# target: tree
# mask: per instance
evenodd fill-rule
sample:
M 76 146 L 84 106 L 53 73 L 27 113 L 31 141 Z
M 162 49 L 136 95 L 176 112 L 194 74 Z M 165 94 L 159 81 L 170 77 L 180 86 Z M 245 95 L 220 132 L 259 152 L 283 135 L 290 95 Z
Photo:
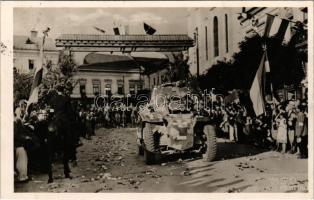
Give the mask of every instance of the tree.
M 171 82 L 181 81 L 186 82 L 188 82 L 189 78 L 190 78 L 191 74 L 189 70 L 189 66 L 187 63 L 188 60 L 184 58 L 184 56 L 182 52 L 181 52 L 177 54 L 174 53 L 172 54 L 174 58 L 175 61 L 174 62 L 170 67 L 171 67 L 170 72 L 170 78 Z
M 232 61 L 219 61 L 208 70 L 201 78 L 202 85 L 209 89 L 213 87 L 226 90 L 235 89 L 249 89 L 252 83 L 264 52 L 263 45 L 266 44 L 268 57 L 271 71 L 271 81 L 275 90 L 282 88 L 284 84 L 299 84 L 304 77 L 304 73 L 302 70 L 302 66 L 299 55 L 296 52 L 295 46 L 291 44 L 282 44 L 276 37 L 266 38 L 261 37 L 258 35 L 251 37 L 246 37 L 239 45 L 240 51 L 233 55 Z
M 54 91 L 58 85 L 64 85 L 66 94 L 69 95 L 72 93 L 73 89 L 77 83 L 77 81 L 73 79 L 73 75 L 77 69 L 77 65 L 75 63 L 72 55 L 70 54 L 66 54 L 65 51 L 60 51 L 58 61 L 57 67 L 55 67 L 49 66 L 49 63 L 46 64 L 47 73 L 44 74 L 42 82 L 40 89 L 40 99 L 42 102 L 46 102 L 50 97 L 50 91 Z
M 234 70 L 231 61 L 218 61 L 217 63 L 213 65 L 210 69 L 208 69 L 206 73 L 201 75 L 200 76 L 199 80 L 200 84 L 202 90 L 214 88 L 224 91 L 231 89 L 234 85 L 233 84 L 233 76 L 234 76 L 233 72 Z
M 58 63 L 59 69 L 60 67 L 61 72 L 66 78 L 70 78 L 76 70 L 77 66 L 74 61 L 73 59 L 73 55 L 70 53 L 68 54 L 64 52 L 66 51 L 61 51 L 59 55 Z
M 14 104 L 16 106 L 21 99 L 23 99 L 28 100 L 30 93 L 32 84 L 33 76 L 31 73 L 26 74 L 20 73 L 18 71 L 14 66 L 13 73 L 13 80 L 14 78 L 13 85 Z

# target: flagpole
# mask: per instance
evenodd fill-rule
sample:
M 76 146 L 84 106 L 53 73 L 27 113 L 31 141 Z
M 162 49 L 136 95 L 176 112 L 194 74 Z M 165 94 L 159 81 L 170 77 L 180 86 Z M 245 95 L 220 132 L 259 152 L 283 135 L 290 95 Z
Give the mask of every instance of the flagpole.
M 29 107 L 32 102 L 33 98 L 37 98 L 36 100 L 38 101 L 38 89 L 38 85 L 36 85 L 41 83 L 38 83 L 38 80 L 36 80 L 36 76 L 38 73 L 42 73 L 43 72 L 38 72 L 43 69 L 44 59 L 44 48 L 45 40 L 48 35 L 48 33 L 50 30 L 50 28 L 48 26 L 47 28 L 44 32 L 43 30 L 43 38 L 39 53 L 39 58 L 40 56 L 39 63 L 39 64 L 36 69 L 34 73 L 34 77 L 33 81 L 30 95 L 29 99 L 27 103 L 26 112 L 28 112 Z M 35 96 L 36 94 L 37 96 L 37 97 Z M 37 91 L 33 91 L 36 90 L 37 90 Z M 34 93 L 36 92 L 37 94 Z

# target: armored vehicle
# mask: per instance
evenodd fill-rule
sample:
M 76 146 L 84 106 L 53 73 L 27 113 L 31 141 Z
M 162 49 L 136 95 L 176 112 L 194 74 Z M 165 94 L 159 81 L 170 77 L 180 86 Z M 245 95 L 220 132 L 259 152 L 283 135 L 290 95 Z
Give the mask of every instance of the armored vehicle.
M 139 154 L 144 156 L 144 159 L 147 164 L 154 164 L 160 161 L 161 156 L 167 156 L 168 154 L 181 153 L 191 153 L 195 155 L 201 155 L 205 161 L 211 161 L 215 158 L 216 152 L 216 133 L 215 126 L 211 125 L 210 116 L 202 115 L 189 88 L 185 87 L 180 87 L 175 84 L 167 84 L 153 88 L 153 91 L 149 103 L 140 109 L 139 114 L 140 121 L 137 134 L 137 141 L 139 152 Z

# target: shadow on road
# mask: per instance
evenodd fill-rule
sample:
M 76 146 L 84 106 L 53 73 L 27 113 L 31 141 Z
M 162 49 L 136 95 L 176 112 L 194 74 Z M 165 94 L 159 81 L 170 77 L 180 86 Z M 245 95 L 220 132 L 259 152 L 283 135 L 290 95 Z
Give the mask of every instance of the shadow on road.
M 217 145 L 217 152 L 216 156 L 215 161 L 231 159 L 250 156 L 256 155 L 262 153 L 269 151 L 270 150 L 261 148 L 251 145 L 235 143 L 227 142 L 218 142 Z M 202 159 L 202 155 L 196 154 L 185 153 L 183 154 L 182 154 L 163 155 L 160 159 L 161 162 L 171 162 L 176 161 L 180 159 L 185 160 L 193 158 L 196 159 Z
M 256 147 L 252 145 L 242 144 L 226 142 L 218 142 L 217 145 L 217 153 L 216 160 L 234 159 L 235 158 L 250 156 L 256 155 L 264 152 L 269 151 L 269 150 Z

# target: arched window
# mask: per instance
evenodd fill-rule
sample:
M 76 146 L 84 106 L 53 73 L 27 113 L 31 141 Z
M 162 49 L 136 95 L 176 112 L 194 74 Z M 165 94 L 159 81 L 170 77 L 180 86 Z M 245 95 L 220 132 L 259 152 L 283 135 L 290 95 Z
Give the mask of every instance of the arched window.
M 218 19 L 215 15 L 213 23 L 213 27 L 214 43 L 214 57 L 220 56 L 219 55 L 219 41 L 218 32 L 219 34 L 218 30 L 219 32 L 218 27 Z
M 228 38 L 228 17 L 226 13 L 225 15 L 225 41 L 226 47 L 225 45 L 226 49 L 227 54 L 228 52 L 228 41 L 229 43 Z

